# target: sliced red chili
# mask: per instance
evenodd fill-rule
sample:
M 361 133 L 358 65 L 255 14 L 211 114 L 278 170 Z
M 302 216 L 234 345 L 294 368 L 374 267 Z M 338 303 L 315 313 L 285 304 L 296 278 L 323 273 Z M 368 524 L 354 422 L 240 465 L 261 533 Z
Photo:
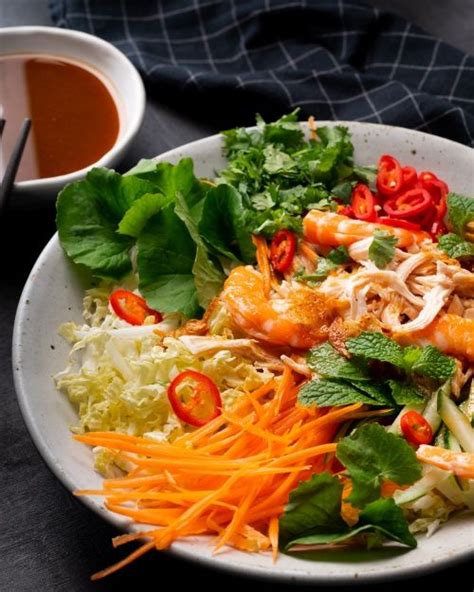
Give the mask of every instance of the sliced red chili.
M 448 185 L 443 181 L 438 178 L 434 173 L 428 172 L 420 172 L 418 176 L 419 183 L 422 188 L 428 191 L 433 198 L 436 204 L 445 199 L 449 191 Z
M 448 233 L 448 230 L 443 220 L 438 220 L 434 222 L 433 221 L 430 232 L 431 237 L 436 241 L 440 235 L 442 235 Z
M 389 197 L 396 195 L 402 187 L 403 181 L 403 176 L 402 169 L 397 159 L 390 155 L 383 155 L 380 159 L 378 165 L 378 172 L 376 182 L 378 192 L 384 196 Z
M 349 205 L 344 206 L 340 205 L 339 207 L 338 205 L 337 210 L 336 210 L 338 214 L 346 216 L 352 218 L 354 217 L 354 213 L 352 207 Z
M 410 166 L 403 166 L 402 169 L 402 185 L 403 189 L 411 189 L 415 187 L 418 180 L 417 173 L 415 168 Z
M 110 295 L 109 300 L 111 306 L 114 311 L 120 318 L 133 325 L 142 325 L 146 318 L 150 316 L 154 316 L 154 322 L 159 323 L 162 319 L 161 313 L 148 307 L 146 301 L 140 296 L 128 290 L 122 289 L 117 289 Z
M 375 199 L 369 188 L 363 184 L 357 184 L 352 191 L 351 201 L 351 205 L 354 215 L 357 219 L 369 222 L 373 222 L 376 218 Z
M 191 425 L 198 427 L 205 425 L 222 413 L 222 402 L 220 393 L 215 383 L 207 376 L 199 372 L 192 370 L 186 370 L 177 375 L 170 384 L 167 391 L 169 401 L 174 412 L 179 419 Z
M 420 224 L 401 219 L 396 219 L 385 216 L 377 218 L 377 223 L 383 224 L 394 227 L 401 228 L 414 232 L 422 230 Z
M 278 272 L 283 273 L 289 269 L 292 263 L 296 251 L 297 243 L 297 239 L 295 234 L 288 230 L 279 230 L 273 237 L 270 248 L 270 259 L 273 269 Z
M 420 188 L 415 188 L 397 196 L 391 198 L 383 204 L 383 208 L 387 215 L 393 218 L 410 218 L 415 217 L 427 210 L 433 202 L 431 195 L 425 190 Z
M 432 429 L 429 423 L 421 414 L 413 410 L 407 412 L 401 417 L 400 424 L 401 430 L 407 441 L 415 445 L 428 444 L 432 441 L 433 437 Z

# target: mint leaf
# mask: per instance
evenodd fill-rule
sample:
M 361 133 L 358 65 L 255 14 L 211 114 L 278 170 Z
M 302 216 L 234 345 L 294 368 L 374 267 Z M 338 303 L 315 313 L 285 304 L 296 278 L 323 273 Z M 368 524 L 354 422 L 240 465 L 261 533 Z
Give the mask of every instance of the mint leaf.
M 349 530 L 342 530 L 338 533 L 331 533 L 313 534 L 299 537 L 290 541 L 287 545 L 288 550 L 297 545 L 310 546 L 325 544 L 335 544 L 346 541 L 357 536 L 373 533 L 385 538 L 413 548 L 417 547 L 417 542 L 413 535 L 410 533 L 407 522 L 402 510 L 397 506 L 392 498 L 380 498 L 375 501 L 367 505 L 361 513 L 357 525 Z M 371 539 L 367 539 L 368 544 Z
M 413 405 L 423 403 L 423 397 L 415 387 L 416 386 L 392 379 L 387 381 L 389 386 L 391 389 L 391 395 L 396 404 L 400 406 Z
M 473 198 L 450 192 L 447 197 L 448 219 L 455 232 L 459 235 L 464 238 L 466 229 L 466 225 L 474 220 L 474 200 Z
M 386 406 L 393 407 L 393 401 L 383 381 L 360 381 L 353 385 L 373 399 L 372 405 L 382 405 Z
M 371 379 L 367 374 L 366 369 L 363 365 L 352 360 L 349 360 L 338 353 L 330 343 L 327 342 L 311 349 L 307 357 L 307 363 L 309 367 L 320 375 L 326 378 L 340 378 L 357 381 Z
M 341 265 L 347 263 L 350 259 L 347 247 L 343 246 L 338 247 L 333 249 L 328 253 L 327 258 L 333 263 L 337 265 Z
M 435 380 L 444 381 L 451 377 L 455 369 L 455 362 L 452 358 L 444 354 L 435 347 L 430 345 L 423 348 L 415 346 L 410 346 L 403 348 L 395 342 L 381 333 L 371 332 L 363 332 L 358 336 L 347 341 L 346 346 L 349 352 L 365 359 L 386 362 L 410 373 L 415 373 Z
M 456 259 L 460 259 L 474 257 L 474 243 L 464 240 L 461 236 L 451 233 L 439 237 L 439 247 L 450 257 Z
M 341 516 L 341 507 L 342 485 L 337 478 L 327 473 L 314 474 L 310 480 L 302 482 L 290 493 L 288 503 L 279 521 L 279 537 L 281 546 L 285 547 L 293 538 L 305 535 L 319 533 L 337 533 L 347 528 Z
M 381 333 L 373 332 L 362 332 L 359 336 L 350 339 L 346 342 L 346 346 L 349 352 L 364 359 L 377 360 L 383 362 L 387 362 L 399 368 L 404 368 L 405 365 L 402 347 L 392 340 Z
M 397 243 L 397 238 L 386 231 L 375 230 L 373 239 L 369 248 L 368 253 L 369 259 L 374 262 L 378 268 L 385 268 L 393 258 L 395 253 L 395 246 Z
M 356 403 L 362 403 L 375 406 L 381 406 L 387 404 L 385 400 L 381 401 L 373 398 L 362 391 L 362 390 L 367 383 L 358 383 L 358 387 L 343 380 L 337 379 L 316 379 L 304 385 L 299 391 L 298 396 L 298 400 L 300 404 L 308 406 L 316 404 L 319 407 L 338 406 Z
M 388 432 L 378 424 L 367 424 L 361 426 L 351 435 L 342 439 L 337 446 L 336 456 L 347 469 L 352 479 L 353 489 L 348 501 L 356 507 L 361 507 L 377 499 L 380 495 L 380 489 L 383 481 L 389 479 L 400 485 L 409 485 L 421 477 L 421 466 L 417 459 L 414 451 L 404 439 Z
M 429 345 L 421 349 L 421 354 L 412 366 L 411 365 L 410 371 L 435 380 L 442 381 L 446 381 L 452 376 L 455 371 L 455 363 L 454 359 L 444 354 L 434 346 Z

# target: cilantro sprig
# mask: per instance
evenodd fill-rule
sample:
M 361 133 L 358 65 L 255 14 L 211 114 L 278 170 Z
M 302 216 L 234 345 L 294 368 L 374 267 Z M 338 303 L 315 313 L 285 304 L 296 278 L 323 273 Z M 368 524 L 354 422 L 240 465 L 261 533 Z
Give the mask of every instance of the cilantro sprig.
M 373 261 L 378 268 L 385 268 L 393 259 L 395 252 L 395 246 L 397 243 L 397 238 L 386 231 L 375 230 L 373 239 L 368 251 L 368 256 L 371 261 Z

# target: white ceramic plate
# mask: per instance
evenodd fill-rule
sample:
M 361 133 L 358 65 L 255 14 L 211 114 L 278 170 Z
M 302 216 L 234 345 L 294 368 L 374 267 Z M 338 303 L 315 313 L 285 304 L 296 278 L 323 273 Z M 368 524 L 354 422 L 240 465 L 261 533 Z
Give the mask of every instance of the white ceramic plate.
M 85 286 L 75 267 L 65 258 L 55 234 L 41 254 L 27 282 L 18 307 L 13 340 L 13 364 L 16 389 L 24 418 L 38 449 L 52 470 L 69 490 L 100 488 L 101 478 L 92 468 L 92 457 L 89 449 L 71 438 L 68 426 L 76 422 L 76 414 L 66 397 L 56 391 L 51 376 L 65 367 L 69 346 L 57 334 L 57 328 L 62 322 L 81 319 L 83 293 Z M 430 538 L 420 537 L 418 548 L 411 551 L 389 548 L 376 551 L 331 551 L 295 556 L 281 555 L 274 566 L 268 553 L 251 554 L 230 550 L 214 556 L 208 539 L 195 537 L 173 545 L 172 551 L 180 556 L 206 565 L 247 575 L 304 583 L 356 583 L 419 575 L 474 556 L 474 520 L 472 516 L 457 516 Z M 403 162 L 414 166 L 419 170 L 432 170 L 447 182 L 452 190 L 467 194 L 474 194 L 474 150 L 438 137 L 400 128 L 364 123 L 346 122 L 353 135 L 356 162 L 364 165 L 376 163 L 382 153 L 391 153 Z M 197 176 L 210 176 L 225 164 L 220 136 L 214 136 L 188 144 L 162 155 L 157 160 L 175 162 L 185 156 L 193 157 Z M 128 522 L 104 509 L 99 498 L 79 498 L 116 527 L 129 528 Z M 331 122 L 320 122 L 320 125 L 336 125 Z

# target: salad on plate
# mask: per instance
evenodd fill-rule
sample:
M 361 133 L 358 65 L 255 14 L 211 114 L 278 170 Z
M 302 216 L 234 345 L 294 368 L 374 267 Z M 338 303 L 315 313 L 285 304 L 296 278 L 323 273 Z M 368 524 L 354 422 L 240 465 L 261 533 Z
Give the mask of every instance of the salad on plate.
M 191 158 L 174 164 L 143 160 L 123 176 L 108 169 L 93 169 L 84 180 L 64 187 L 57 200 L 57 224 L 61 245 L 71 261 L 88 270 L 93 280 L 84 297 L 84 324 L 64 323 L 59 332 L 72 344 L 68 366 L 54 380 L 79 411 L 73 437 L 93 448 L 95 468 L 104 476 L 103 489 L 76 491 L 78 495 L 103 496 L 108 510 L 129 518 L 135 528 L 114 540 L 115 546 L 142 538 L 145 543 L 124 560 L 93 577 L 104 577 L 151 549 L 163 549 L 185 536 L 213 535 L 216 553 L 227 545 L 246 552 L 292 553 L 345 546 L 394 544 L 414 548 L 418 532 L 431 535 L 456 513 L 474 510 L 474 199 L 452 192 L 435 171 L 420 171 L 386 153 L 371 168 L 354 164 L 352 139 L 346 127 L 318 127 L 311 117 L 306 135 L 295 111 L 270 124 L 258 117 L 256 127 L 222 132 L 227 166 L 212 179 L 195 177 Z

